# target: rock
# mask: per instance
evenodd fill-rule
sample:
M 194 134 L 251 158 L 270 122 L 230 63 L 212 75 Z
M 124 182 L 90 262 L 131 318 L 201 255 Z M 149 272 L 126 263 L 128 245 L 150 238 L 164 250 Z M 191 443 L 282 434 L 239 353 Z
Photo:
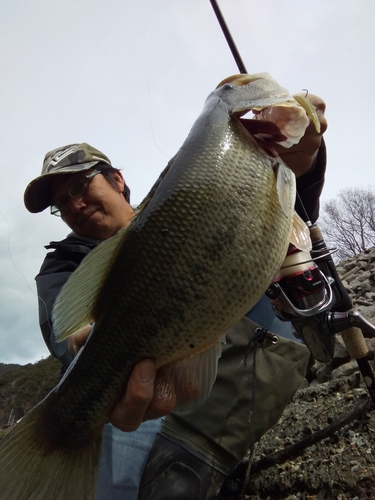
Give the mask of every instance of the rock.
M 344 272 L 344 274 L 348 274 L 349 271 L 353 271 L 356 267 L 356 262 L 354 262 L 349 260 L 346 262 L 340 262 L 340 263 L 337 267 L 338 272 L 342 272 L 341 270 L 345 271 Z
M 356 291 L 360 290 L 362 283 L 359 279 L 355 279 L 350 282 L 350 287 L 354 292 L 358 292 Z
M 288 406 L 280 420 L 256 445 L 251 457 L 250 453 L 226 482 L 218 498 L 222 500 L 233 500 L 243 498 L 254 500 L 289 500 L 293 498 L 302 500 L 336 500 L 375 499 L 375 451 L 373 445 L 375 422 L 375 412 L 373 408 L 364 411 L 358 416 L 327 437 L 284 461 L 267 468 L 251 472 L 244 493 L 250 496 L 241 496 L 244 478 L 251 464 L 257 465 L 264 456 L 268 456 L 271 450 L 284 452 L 292 445 L 312 436 L 331 425 L 332 426 L 344 416 L 350 415 L 363 405 L 367 404 L 368 397 L 358 373 L 347 376 L 343 376 L 330 382 L 298 391 L 294 399 Z
M 367 270 L 368 271 L 363 272 L 361 276 L 361 280 L 363 281 L 364 280 L 368 280 L 371 276 L 372 275 L 371 271 Z
M 354 304 L 355 308 L 354 306 L 353 309 L 358 310 L 364 317 L 368 319 L 374 316 L 375 310 L 375 306 L 373 305 L 369 307 L 369 306 L 358 305 L 358 306 Z

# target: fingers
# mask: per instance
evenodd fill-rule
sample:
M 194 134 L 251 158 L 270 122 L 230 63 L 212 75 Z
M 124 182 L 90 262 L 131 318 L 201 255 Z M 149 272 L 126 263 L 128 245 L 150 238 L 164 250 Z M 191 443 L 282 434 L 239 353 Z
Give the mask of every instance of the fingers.
M 166 380 L 164 376 L 163 369 L 156 370 L 156 374 L 154 388 L 154 393 L 153 398 L 149 406 L 146 411 L 144 416 L 144 420 L 154 419 L 165 415 L 169 413 L 173 410 L 176 405 L 176 396 L 174 388 L 174 383 L 170 380 Z
M 143 360 L 138 362 L 134 369 L 128 383 L 125 395 L 115 406 L 110 415 L 110 420 L 113 425 L 123 431 L 128 432 L 136 430 L 143 421 L 160 417 L 172 411 L 176 402 L 174 397 L 163 397 L 155 394 L 155 384 L 156 374 L 155 365 L 152 360 Z
M 110 420 L 113 425 L 125 432 L 133 431 L 138 428 L 143 419 L 148 406 L 153 398 L 155 375 L 155 364 L 150 360 L 141 360 L 135 367 L 127 385 L 125 396 L 119 401 L 110 414 Z
M 92 326 L 91 324 L 87 324 L 81 329 L 75 333 L 75 334 L 68 338 L 68 349 L 71 354 L 76 355 L 77 355 L 78 351 L 84 346 L 87 340 L 89 334 L 91 330 Z
M 325 103 L 322 98 L 314 94 L 303 92 L 296 94 L 309 100 L 315 107 L 323 110 L 324 113 L 326 107 Z
M 315 108 L 317 114 L 321 125 L 321 130 L 319 134 L 315 133 L 315 134 L 320 136 L 321 135 L 326 131 L 327 127 L 327 121 L 324 114 L 326 109 L 326 105 L 323 99 L 313 94 L 300 93 L 296 95 L 299 95 L 308 99 Z M 311 123 L 309 127 L 310 128 L 315 130 Z
M 292 169 L 296 176 L 298 177 L 308 172 L 314 162 L 321 143 L 322 135 L 327 130 L 327 121 L 324 114 L 326 107 L 325 102 L 319 97 L 313 94 L 298 94 L 308 98 L 315 108 L 321 127 L 319 134 L 316 130 L 314 125 L 311 121 L 299 143 L 287 149 L 279 145 L 275 145 L 275 149 L 288 167 Z

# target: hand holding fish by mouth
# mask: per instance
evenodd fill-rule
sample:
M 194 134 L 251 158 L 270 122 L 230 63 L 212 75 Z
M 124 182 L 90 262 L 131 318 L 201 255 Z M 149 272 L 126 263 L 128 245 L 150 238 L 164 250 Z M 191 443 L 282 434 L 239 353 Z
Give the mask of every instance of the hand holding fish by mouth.
M 322 137 L 327 128 L 327 121 L 324 114 L 325 113 L 326 105 L 324 101 L 318 96 L 311 94 L 297 94 L 297 96 L 303 96 L 309 101 L 316 111 L 320 126 L 320 131 L 318 132 L 315 125 L 310 118 L 310 123 L 306 130 L 304 135 L 298 143 L 289 148 L 286 148 L 278 144 L 274 144 L 274 148 L 285 163 L 295 174 L 297 178 L 306 173 L 311 167 L 315 159 L 316 155 L 321 143 Z

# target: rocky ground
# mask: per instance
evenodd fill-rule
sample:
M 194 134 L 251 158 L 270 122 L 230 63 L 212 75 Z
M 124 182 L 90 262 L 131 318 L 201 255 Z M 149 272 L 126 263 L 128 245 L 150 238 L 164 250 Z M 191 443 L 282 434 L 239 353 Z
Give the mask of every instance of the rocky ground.
M 334 364 L 330 366 L 315 363 L 312 380 L 299 390 L 276 426 L 267 433 L 248 455 L 224 485 L 219 496 L 219 500 L 251 499 L 268 500 L 354 500 L 375 499 L 375 409 L 357 363 L 346 352 L 341 336 L 337 334 Z M 375 324 L 375 249 L 340 264 L 337 269 L 353 303 L 353 309 L 360 311 L 371 323 Z M 367 357 L 369 363 L 374 370 L 375 341 L 367 333 L 365 341 L 369 350 Z

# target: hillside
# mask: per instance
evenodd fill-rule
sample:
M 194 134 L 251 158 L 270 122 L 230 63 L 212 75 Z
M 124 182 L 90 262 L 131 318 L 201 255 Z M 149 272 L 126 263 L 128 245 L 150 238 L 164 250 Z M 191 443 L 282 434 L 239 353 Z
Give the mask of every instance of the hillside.
M 58 380 L 60 371 L 60 364 L 56 359 L 51 356 L 33 364 L 28 364 L 24 366 L 0 364 L 0 421 L 3 426 L 7 423 L 12 410 L 16 421 L 22 417 L 28 411 L 47 395 L 50 390 L 55 386 Z
M 10 371 L 15 370 L 21 367 L 23 365 L 15 364 L 8 364 L 0 363 L 0 376 Z

